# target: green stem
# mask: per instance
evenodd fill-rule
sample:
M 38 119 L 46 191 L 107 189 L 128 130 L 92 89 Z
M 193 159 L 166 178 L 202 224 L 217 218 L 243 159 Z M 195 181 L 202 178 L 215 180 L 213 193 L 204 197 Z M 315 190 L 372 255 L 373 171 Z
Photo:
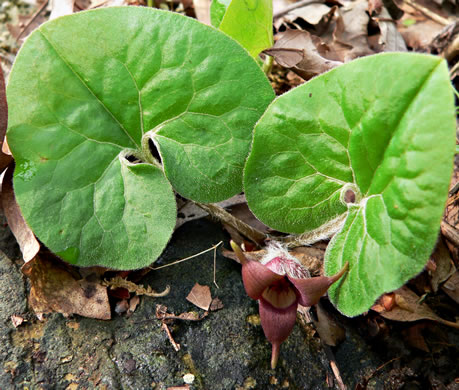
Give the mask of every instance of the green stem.
M 271 72 L 273 64 L 273 58 L 272 56 L 266 55 L 265 61 L 264 62 L 262 68 L 265 74 L 267 75 Z
M 147 0 L 147 6 L 149 7 L 153 7 L 153 0 Z

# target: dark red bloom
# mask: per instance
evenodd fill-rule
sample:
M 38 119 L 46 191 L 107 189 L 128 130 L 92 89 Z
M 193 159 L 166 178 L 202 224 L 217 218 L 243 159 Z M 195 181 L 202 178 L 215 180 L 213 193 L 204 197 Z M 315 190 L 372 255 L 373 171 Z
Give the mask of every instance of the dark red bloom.
M 266 337 L 272 344 L 272 354 L 271 365 L 274 370 L 277 363 L 281 343 L 286 340 L 291 332 L 296 321 L 296 313 L 298 305 L 311 306 L 317 303 L 321 297 L 335 281 L 341 278 L 348 268 L 347 263 L 339 273 L 331 277 L 320 276 L 311 278 L 307 269 L 285 250 L 280 247 L 275 247 L 269 251 L 267 256 L 260 262 L 248 260 L 237 244 L 231 241 L 231 245 L 242 265 L 242 276 L 245 289 L 247 293 L 251 298 L 259 301 L 260 321 Z

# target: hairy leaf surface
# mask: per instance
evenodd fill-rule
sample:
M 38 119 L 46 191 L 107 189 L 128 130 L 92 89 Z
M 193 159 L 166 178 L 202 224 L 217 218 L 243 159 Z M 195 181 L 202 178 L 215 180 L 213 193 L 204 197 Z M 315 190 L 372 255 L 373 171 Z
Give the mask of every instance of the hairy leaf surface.
M 333 275 L 348 261 L 351 268 L 347 276 L 329 290 L 330 299 L 345 315 L 354 316 L 366 311 L 381 294 L 398 288 L 422 270 L 435 244 L 447 196 L 455 147 L 455 117 L 453 99 L 446 64 L 436 56 L 394 53 L 367 57 L 339 67 L 320 76 L 276 99 L 268 109 L 255 128 L 253 147 L 246 165 L 244 182 L 248 203 L 255 215 L 268 225 L 281 231 L 299 234 L 320 229 L 347 217 L 341 230 L 331 241 L 326 253 L 325 266 L 327 275 Z M 355 194 L 355 203 L 345 202 L 351 190 Z
M 165 247 L 175 226 L 176 208 L 172 187 L 183 196 L 202 202 L 222 201 L 240 191 L 242 186 L 242 168 L 250 144 L 252 127 L 273 97 L 271 86 L 252 58 L 236 43 L 218 31 L 178 14 L 138 7 L 115 7 L 84 12 L 56 19 L 39 27 L 26 41 L 16 60 L 7 90 L 10 114 L 8 141 L 16 161 L 14 184 L 17 199 L 26 220 L 40 240 L 67 261 L 81 266 L 100 265 L 121 269 L 140 268 L 153 262 Z M 150 154 L 150 138 L 161 156 L 162 168 Z

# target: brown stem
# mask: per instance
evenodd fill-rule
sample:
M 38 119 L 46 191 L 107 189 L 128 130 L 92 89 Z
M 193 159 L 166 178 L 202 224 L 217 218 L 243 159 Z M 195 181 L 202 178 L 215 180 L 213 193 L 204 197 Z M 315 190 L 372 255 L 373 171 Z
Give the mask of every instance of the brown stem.
M 214 204 L 210 204 L 194 203 L 199 207 L 210 214 L 210 215 L 227 224 L 235 229 L 243 235 L 252 241 L 258 244 L 262 244 L 268 237 L 266 234 L 255 228 L 247 224 L 229 213 L 221 207 Z

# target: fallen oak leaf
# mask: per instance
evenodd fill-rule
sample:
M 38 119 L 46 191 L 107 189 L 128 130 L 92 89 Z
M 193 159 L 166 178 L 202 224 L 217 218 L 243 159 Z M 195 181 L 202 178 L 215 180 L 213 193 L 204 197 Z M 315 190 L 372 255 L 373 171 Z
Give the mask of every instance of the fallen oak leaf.
M 167 295 L 170 291 L 170 287 L 166 286 L 165 290 L 159 293 L 153 290 L 150 285 L 145 288 L 140 286 L 135 283 L 123 278 L 119 276 L 115 276 L 115 277 L 109 280 L 105 279 L 102 281 L 102 285 L 110 288 L 111 289 L 123 288 L 127 289 L 131 293 L 135 293 L 138 295 L 144 295 L 152 297 L 162 297 Z
M 190 302 L 196 306 L 204 310 L 208 311 L 212 300 L 211 294 L 209 286 L 204 286 L 196 283 L 186 298 Z
M 429 306 L 424 303 L 420 303 L 420 297 L 407 287 L 405 286 L 395 291 L 394 292 L 396 305 L 389 311 L 385 310 L 383 306 L 379 304 L 374 305 L 372 309 L 380 314 L 384 318 L 396 321 L 405 322 L 412 322 L 422 320 L 431 320 L 442 324 L 448 326 L 459 329 L 459 323 L 445 320 L 435 314 Z
M 14 195 L 12 179 L 14 167 L 11 164 L 5 173 L 2 184 L 2 205 L 8 224 L 20 247 L 25 263 L 31 260 L 36 256 L 41 246 L 30 228 L 27 224 L 23 217 Z

